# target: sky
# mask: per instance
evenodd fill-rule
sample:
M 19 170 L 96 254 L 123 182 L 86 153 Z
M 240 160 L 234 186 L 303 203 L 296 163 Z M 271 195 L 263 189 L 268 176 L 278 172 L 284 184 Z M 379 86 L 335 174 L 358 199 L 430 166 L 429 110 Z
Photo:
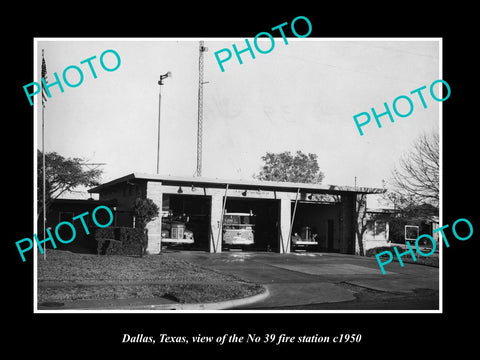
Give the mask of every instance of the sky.
M 253 47 L 255 59 L 247 52 L 241 54 L 243 65 L 234 56 L 223 64 L 225 71 L 221 71 L 214 54 L 227 47 L 233 54 L 232 43 L 240 50 L 246 47 L 245 38 L 135 39 L 36 39 L 37 57 L 35 62 L 37 81 L 41 78 L 41 50 L 44 50 L 48 79 L 52 84 L 55 71 L 61 79 L 65 68 L 74 64 L 83 70 L 84 80 L 78 87 L 67 87 L 63 81 L 64 93 L 56 86 L 50 88 L 52 94 L 44 110 L 46 152 L 54 151 L 66 157 L 81 157 L 92 163 L 104 163 L 102 183 L 135 172 L 156 174 L 157 142 L 157 129 L 159 117 L 159 75 L 170 71 L 173 76 L 165 79 L 161 91 L 160 175 L 194 176 L 196 168 L 196 155 L 199 40 L 204 40 L 208 50 L 204 55 L 203 150 L 202 177 L 237 180 L 250 178 L 261 170 L 261 156 L 267 152 L 298 151 L 317 154 L 320 168 L 325 175 L 323 184 L 354 185 L 356 176 L 357 186 L 382 187 L 382 180 L 388 180 L 395 165 L 421 133 L 439 130 L 440 104 L 429 95 L 430 84 L 441 77 L 441 45 L 439 39 L 358 39 L 288 38 L 288 44 L 276 37 L 273 51 L 262 55 Z M 410 116 L 390 122 L 387 116 L 381 117 L 382 128 L 378 128 L 374 120 L 362 128 L 365 134 L 361 137 L 353 119 L 353 115 L 375 108 L 378 114 L 384 112 L 384 101 L 392 108 L 393 99 L 401 95 L 409 95 L 415 107 Z M 101 53 L 110 49 L 116 50 L 122 61 L 117 70 L 108 72 L 101 67 L 99 60 Z M 37 106 L 37 148 L 41 149 L 41 106 Z M 418 96 L 409 93 L 422 86 L 428 87 L 423 93 L 428 107 L 424 109 Z M 96 55 L 92 63 L 98 76 L 94 79 L 88 65 L 79 62 Z M 116 66 L 116 60 L 112 53 L 106 53 L 104 59 L 106 67 Z M 71 84 L 79 81 L 77 71 L 69 70 L 66 75 Z M 400 100 L 398 109 L 405 113 L 409 109 Z M 261 49 L 268 49 L 271 43 L 259 41 Z

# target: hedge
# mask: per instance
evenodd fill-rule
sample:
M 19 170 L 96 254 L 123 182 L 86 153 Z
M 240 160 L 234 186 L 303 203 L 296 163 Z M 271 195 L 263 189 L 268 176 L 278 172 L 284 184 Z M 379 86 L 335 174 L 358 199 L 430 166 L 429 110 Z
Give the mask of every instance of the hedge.
M 390 251 L 393 253 L 394 253 L 393 246 L 380 246 L 378 247 L 367 249 L 365 254 L 368 258 L 369 257 L 375 256 L 375 255 L 384 251 Z
M 122 242 L 118 240 L 111 239 L 105 238 L 98 238 L 97 241 L 97 254 L 100 255 L 123 255 Z
M 439 267 L 439 258 L 438 253 L 433 254 L 429 256 L 424 257 L 419 254 L 414 249 L 415 255 L 416 260 L 413 260 L 411 254 L 406 254 L 402 256 L 402 261 L 405 263 L 413 263 L 435 267 Z M 394 246 L 382 246 L 370 249 L 366 250 L 366 257 L 373 257 L 382 252 L 386 251 L 390 251 L 393 255 L 393 261 L 398 263 L 398 259 L 394 251 Z M 402 254 L 407 249 L 396 249 Z M 379 257 L 385 259 L 386 254 Z M 430 251 L 424 251 L 427 253 Z
M 146 235 L 143 229 L 124 227 L 109 227 L 107 228 L 98 228 L 92 229 L 91 233 L 97 244 L 96 250 L 98 255 L 138 255 L 142 257 L 146 243 Z

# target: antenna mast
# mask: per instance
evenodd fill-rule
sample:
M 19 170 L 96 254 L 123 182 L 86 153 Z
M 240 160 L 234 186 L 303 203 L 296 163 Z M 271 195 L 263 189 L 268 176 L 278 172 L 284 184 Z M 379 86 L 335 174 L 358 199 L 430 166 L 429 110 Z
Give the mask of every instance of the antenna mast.
M 208 83 L 203 81 L 204 65 L 203 53 L 209 50 L 204 45 L 204 41 L 199 41 L 199 77 L 198 100 L 198 118 L 197 141 L 197 161 L 196 176 L 199 177 L 202 175 L 202 144 L 203 122 L 203 84 Z

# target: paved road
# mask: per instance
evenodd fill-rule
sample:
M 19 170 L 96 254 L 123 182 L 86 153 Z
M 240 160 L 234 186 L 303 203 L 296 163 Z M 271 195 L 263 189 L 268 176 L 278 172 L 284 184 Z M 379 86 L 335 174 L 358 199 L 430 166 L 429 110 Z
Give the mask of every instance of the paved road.
M 210 254 L 202 252 L 184 251 L 179 252 L 169 251 L 169 256 L 183 259 L 214 270 L 231 274 L 246 280 L 257 282 L 269 288 L 270 296 L 265 300 L 242 308 L 253 310 L 274 309 L 297 310 L 303 309 L 320 310 L 439 310 L 439 269 L 415 264 L 407 264 L 403 267 L 393 262 L 386 266 L 387 273 L 382 275 L 375 258 L 369 258 L 343 254 L 321 253 L 293 253 L 289 254 L 242 252 L 226 252 L 219 254 Z

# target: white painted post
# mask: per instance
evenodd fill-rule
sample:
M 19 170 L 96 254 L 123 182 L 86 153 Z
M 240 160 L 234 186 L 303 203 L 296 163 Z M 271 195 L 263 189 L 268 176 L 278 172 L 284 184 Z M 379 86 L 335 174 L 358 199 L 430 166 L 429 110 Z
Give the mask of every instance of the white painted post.
M 219 234 L 219 230 L 221 226 L 222 213 L 223 203 L 223 197 L 220 195 L 212 195 L 211 202 L 211 214 L 210 218 L 211 220 L 210 227 L 210 253 L 222 253 L 222 234 Z
M 290 253 L 290 236 L 289 231 L 290 233 L 291 211 L 291 200 L 287 197 L 282 197 L 280 200 L 280 220 L 279 249 L 279 253 Z
M 146 251 L 147 254 L 159 254 L 161 251 L 161 227 L 162 219 L 161 215 L 162 211 L 162 200 L 163 196 L 162 189 L 162 183 L 160 182 L 149 181 L 147 184 L 147 198 L 150 198 L 159 208 L 159 216 L 147 224 L 148 234 L 148 241 Z

